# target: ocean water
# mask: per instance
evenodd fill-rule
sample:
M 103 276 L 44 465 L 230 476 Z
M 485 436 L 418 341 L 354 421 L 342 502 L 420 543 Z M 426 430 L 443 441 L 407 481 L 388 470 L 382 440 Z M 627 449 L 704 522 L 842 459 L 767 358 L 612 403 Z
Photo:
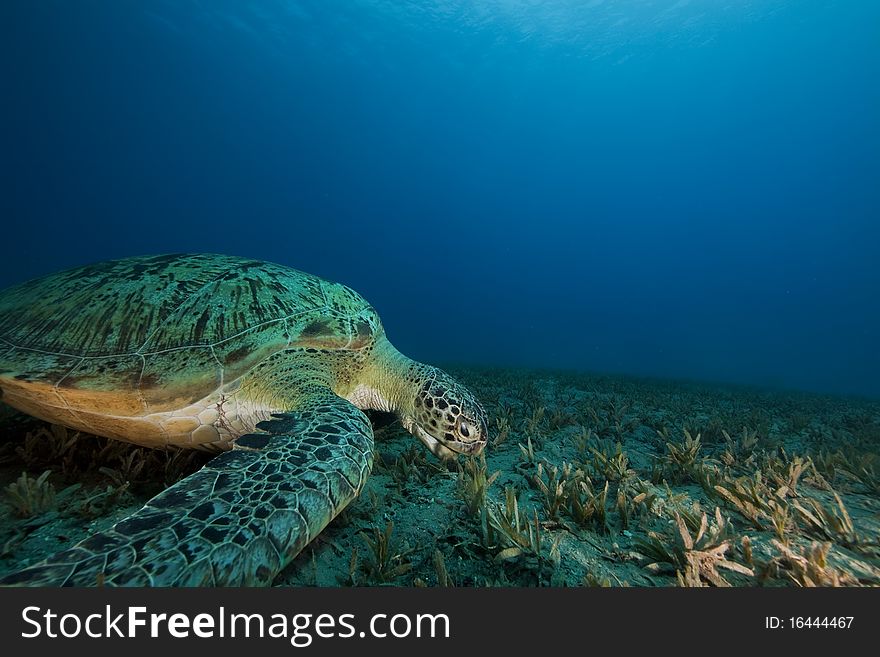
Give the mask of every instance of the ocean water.
M 388 416 L 371 416 L 377 438 L 372 473 L 358 498 L 273 581 L 288 585 L 398 585 L 876 586 L 880 581 L 880 266 L 880 3 L 854 0 L 619 0 L 302 0 L 228 1 L 9 0 L 0 4 L 0 154 L 0 288 L 79 264 L 143 254 L 213 252 L 273 261 L 352 286 L 378 309 L 391 342 L 416 360 L 443 365 L 483 401 L 490 441 L 480 458 L 439 461 Z M 118 522 L 134 514 L 146 529 L 156 517 L 138 508 L 173 482 L 194 495 L 207 454 L 142 449 L 37 421 L 0 404 L 0 576 L 10 575 L 97 533 L 98 546 L 127 542 Z M 275 479 L 252 475 L 258 486 L 274 486 Z M 172 495 L 179 517 L 192 511 Z
M 203 251 L 236 254 L 271 260 L 352 285 L 377 307 L 393 342 L 417 359 L 450 363 L 546 367 L 739 383 L 870 396 L 880 396 L 880 266 L 880 85 L 879 4 L 865 1 L 564 0 L 557 2 L 521 0 L 332 0 L 89 2 L 2 2 L 2 217 L 0 286 L 95 260 L 149 253 Z

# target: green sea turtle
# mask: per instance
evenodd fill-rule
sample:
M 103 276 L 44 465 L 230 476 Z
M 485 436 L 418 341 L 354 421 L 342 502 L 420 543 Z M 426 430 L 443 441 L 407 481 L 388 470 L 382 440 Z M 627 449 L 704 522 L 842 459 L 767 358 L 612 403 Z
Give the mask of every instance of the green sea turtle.
M 373 436 L 366 408 L 396 413 L 405 427 L 439 457 L 479 453 L 487 443 L 486 413 L 471 393 L 442 370 L 410 360 L 390 345 L 375 310 L 351 288 L 275 264 L 221 255 L 189 254 L 121 259 L 78 268 L 30 281 L 0 292 L 0 392 L 5 403 L 35 417 L 102 436 L 153 447 L 174 445 L 222 452 L 200 470 L 165 490 L 133 515 L 42 562 L 6 576 L 0 584 L 15 585 L 267 585 L 361 491 L 373 463 Z

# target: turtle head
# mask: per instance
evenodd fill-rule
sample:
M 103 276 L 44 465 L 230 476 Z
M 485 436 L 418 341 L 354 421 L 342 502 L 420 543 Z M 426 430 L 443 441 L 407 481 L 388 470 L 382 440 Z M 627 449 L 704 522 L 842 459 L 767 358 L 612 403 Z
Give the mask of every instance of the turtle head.
M 446 373 L 434 367 L 427 367 L 416 379 L 415 395 L 410 413 L 404 413 L 402 419 L 404 427 L 423 442 L 433 454 L 442 458 L 451 458 L 458 454 L 477 455 L 482 451 L 488 441 L 488 425 L 485 411 L 468 389 Z

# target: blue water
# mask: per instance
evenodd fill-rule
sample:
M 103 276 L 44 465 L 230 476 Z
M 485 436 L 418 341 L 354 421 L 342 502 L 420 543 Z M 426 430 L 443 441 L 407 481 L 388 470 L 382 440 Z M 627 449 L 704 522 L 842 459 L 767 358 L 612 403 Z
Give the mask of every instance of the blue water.
M 338 0 L 242 2 L 5 0 L 0 6 L 2 203 L 0 286 L 89 261 L 153 252 L 216 251 L 273 260 L 353 285 L 379 309 L 391 340 L 412 357 L 430 361 L 556 367 L 725 381 L 880 396 L 880 129 L 880 3 L 871 1 L 539 0 Z

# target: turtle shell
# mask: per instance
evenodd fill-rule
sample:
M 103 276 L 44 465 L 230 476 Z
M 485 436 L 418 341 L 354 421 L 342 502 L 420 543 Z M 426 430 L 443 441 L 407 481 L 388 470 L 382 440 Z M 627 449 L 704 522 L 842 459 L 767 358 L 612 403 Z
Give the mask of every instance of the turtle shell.
M 255 260 L 212 254 L 179 254 L 113 260 L 60 272 L 0 291 L 0 388 L 6 401 L 40 418 L 41 414 L 27 407 L 27 398 L 76 411 L 127 416 L 170 411 L 192 404 L 245 374 L 274 353 L 287 348 L 326 349 L 360 349 L 370 345 L 379 329 L 378 317 L 366 301 L 351 289 L 287 267 Z

